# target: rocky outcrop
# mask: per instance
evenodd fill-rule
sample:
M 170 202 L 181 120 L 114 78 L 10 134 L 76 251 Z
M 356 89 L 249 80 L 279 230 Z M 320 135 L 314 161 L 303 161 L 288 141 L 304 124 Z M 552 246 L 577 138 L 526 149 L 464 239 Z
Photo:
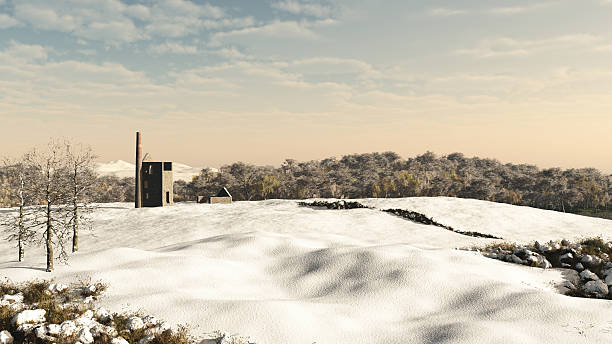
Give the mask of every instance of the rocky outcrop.
M 609 255 L 606 251 L 612 251 L 612 243 L 604 243 L 598 238 L 593 239 L 586 239 L 579 243 L 574 244 L 565 239 L 558 242 L 550 241 L 541 245 L 537 240 L 533 245 L 498 244 L 489 246 L 479 250 L 485 257 L 528 266 L 544 268 L 561 268 L 575 270 L 578 275 L 577 281 L 566 281 L 565 286 L 567 291 L 567 295 L 594 298 L 605 298 L 612 299 L 612 263 Z
M 520 246 L 512 250 L 509 250 L 498 247 L 485 248 L 481 253 L 486 257 L 524 265 L 546 269 L 552 267 L 552 264 L 543 255 Z

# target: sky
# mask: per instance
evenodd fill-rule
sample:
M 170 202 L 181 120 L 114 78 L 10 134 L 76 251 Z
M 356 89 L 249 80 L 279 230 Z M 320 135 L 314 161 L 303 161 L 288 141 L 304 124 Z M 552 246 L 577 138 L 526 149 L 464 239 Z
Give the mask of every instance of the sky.
M 195 166 L 219 166 L 237 161 L 278 166 L 285 159 L 310 160 L 355 153 L 394 151 L 406 158 L 430 151 L 440 155 L 456 152 L 508 162 L 567 168 L 594 167 L 612 174 L 612 0 L 551 1 L 383 0 L 243 0 L 0 0 L 0 155 L 17 155 L 54 137 L 65 137 L 91 145 L 101 161 L 134 160 L 135 131 L 142 131 L 144 148 L 156 160 L 171 160 Z

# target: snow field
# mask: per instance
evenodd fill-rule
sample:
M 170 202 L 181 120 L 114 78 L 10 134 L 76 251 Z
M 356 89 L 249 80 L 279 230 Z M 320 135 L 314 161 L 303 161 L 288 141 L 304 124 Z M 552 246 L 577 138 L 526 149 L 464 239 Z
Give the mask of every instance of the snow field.
M 193 326 L 196 333 L 224 330 L 256 339 L 258 343 L 513 343 L 605 343 L 612 339 L 609 329 L 612 313 L 609 301 L 566 297 L 557 293 L 555 285 L 563 281 L 563 270 L 545 270 L 506 263 L 454 248 L 490 243 L 496 240 L 463 236 L 437 227 L 421 225 L 373 209 L 320 210 L 297 206 L 295 201 L 270 200 L 261 202 L 237 202 L 231 205 L 181 204 L 165 208 L 132 209 L 133 204 L 104 204 L 94 216 L 95 238 L 83 232 L 79 253 L 71 256 L 70 266 L 57 264 L 55 273 L 44 273 L 44 249 L 28 248 L 25 263 L 17 263 L 15 249 L 0 241 L 0 275 L 16 281 L 52 277 L 61 282 L 68 282 L 85 275 L 110 285 L 102 305 L 111 311 L 142 309 L 173 324 L 183 323 Z M 480 201 L 439 197 L 435 198 L 369 199 L 358 202 L 379 208 L 399 208 L 417 211 L 458 229 L 493 234 L 508 240 L 523 242 L 610 234 L 612 221 Z M 582 335 L 576 328 L 592 324 Z

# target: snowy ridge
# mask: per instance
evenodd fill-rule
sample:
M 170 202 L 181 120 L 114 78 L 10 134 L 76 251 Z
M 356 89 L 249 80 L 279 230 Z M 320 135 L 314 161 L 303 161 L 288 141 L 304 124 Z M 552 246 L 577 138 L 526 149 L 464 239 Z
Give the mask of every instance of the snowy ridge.
M 84 275 L 109 283 L 108 296 L 101 301 L 111 312 L 125 308 L 141 309 L 173 324 L 184 323 L 198 326 L 197 331 L 227 330 L 234 334 L 250 336 L 259 343 L 513 343 L 602 343 L 612 341 L 612 334 L 606 330 L 612 317 L 609 301 L 572 298 L 557 293 L 555 286 L 564 280 L 562 269 L 545 270 L 501 262 L 454 248 L 495 242 L 490 239 L 468 237 L 437 227 L 418 224 L 373 209 L 319 210 L 298 206 L 296 201 L 270 200 L 259 202 L 236 202 L 230 205 L 182 204 L 164 208 L 133 209 L 131 204 L 104 204 L 95 215 L 96 239 L 83 232 L 80 252 L 70 258 L 70 266 L 57 265 L 57 270 L 50 275 L 36 269 L 44 265 L 43 248 L 29 248 L 24 265 L 14 261 L 14 249 L 0 241 L 0 276 L 18 280 L 55 277 L 58 282 L 70 281 Z M 612 221 L 481 201 L 439 197 L 435 198 L 367 199 L 358 202 L 380 208 L 398 208 L 418 211 L 457 228 L 499 235 L 508 240 L 524 241 L 572 238 L 602 234 L 610 240 Z
M 96 170 L 101 176 L 112 175 L 122 178 L 129 177 L 133 177 L 135 173 L 135 164 L 130 163 L 122 160 L 117 160 L 106 163 L 96 163 Z M 173 162 L 174 180 L 183 180 L 188 182 L 192 180 L 192 177 L 199 174 L 202 168 L 189 166 L 181 163 Z M 219 170 L 212 168 L 214 172 Z

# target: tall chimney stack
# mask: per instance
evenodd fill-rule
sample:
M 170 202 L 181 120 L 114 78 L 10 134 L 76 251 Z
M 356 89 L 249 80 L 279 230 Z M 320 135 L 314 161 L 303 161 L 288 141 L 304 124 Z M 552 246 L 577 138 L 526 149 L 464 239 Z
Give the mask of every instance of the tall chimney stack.
M 142 146 L 141 133 L 137 131 L 136 136 L 136 153 L 135 176 L 135 208 L 142 208 L 141 185 L 141 181 L 142 159 Z

